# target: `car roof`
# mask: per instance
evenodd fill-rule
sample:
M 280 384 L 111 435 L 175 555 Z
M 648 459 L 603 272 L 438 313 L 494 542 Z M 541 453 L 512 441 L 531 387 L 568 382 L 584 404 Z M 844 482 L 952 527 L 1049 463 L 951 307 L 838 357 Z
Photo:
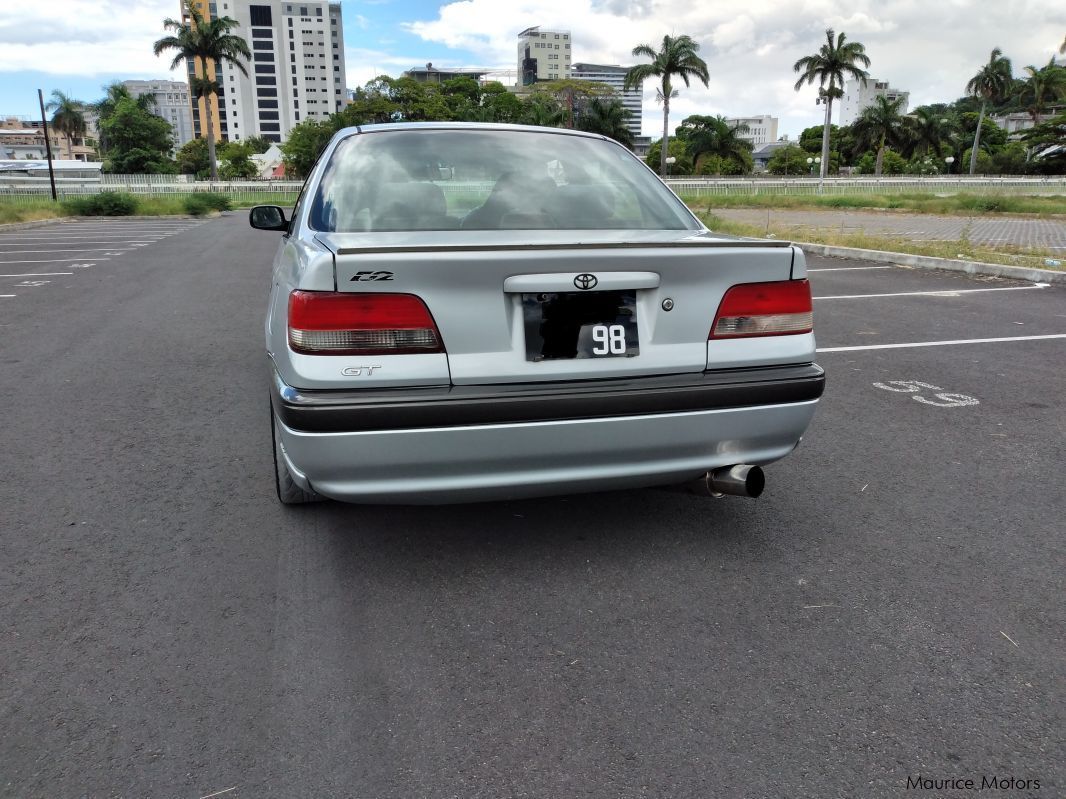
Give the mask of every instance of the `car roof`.
M 570 129 L 528 125 L 470 122 L 442 121 L 440 122 L 404 122 L 360 125 L 347 127 L 338 131 L 338 136 L 359 133 L 402 130 L 436 130 L 455 129 L 499 131 L 530 132 L 567 135 L 598 139 L 609 139 L 600 134 Z

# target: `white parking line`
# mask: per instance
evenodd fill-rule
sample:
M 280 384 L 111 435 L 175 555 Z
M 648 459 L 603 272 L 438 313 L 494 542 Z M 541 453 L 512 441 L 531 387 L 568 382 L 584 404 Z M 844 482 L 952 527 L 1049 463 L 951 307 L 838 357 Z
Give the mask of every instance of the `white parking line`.
M 847 295 L 812 297 L 816 300 L 825 300 L 868 298 L 911 296 L 931 296 L 952 297 L 962 294 L 984 292 L 1040 289 L 1047 288 L 1050 284 L 1039 283 L 1029 286 L 988 288 L 980 289 L 967 289 L 932 291 Z
M 893 266 L 865 266 L 863 267 L 824 268 L 809 268 L 808 271 L 809 272 L 848 271 L 875 270 L 880 269 L 893 269 Z
M 0 294 L 0 298 L 12 298 L 17 296 L 18 295 L 10 294 Z
M 55 272 L 53 273 L 33 273 L 11 274 L 0 274 L 0 278 L 30 277 L 39 276 L 48 276 L 71 275 L 75 273 L 67 272 Z
M 30 260 L 10 260 L 8 261 L 0 260 L 0 265 L 4 265 L 22 263 L 60 263 L 70 261 L 78 261 L 83 259 L 78 256 L 56 259 Z M 93 262 L 110 260 L 110 258 L 104 257 L 93 257 Z
M 6 250 L 0 249 L 0 256 L 8 254 L 34 254 L 47 253 L 70 252 L 98 252 L 102 251 L 121 252 L 128 252 L 132 248 L 122 247 L 103 247 L 89 248 L 82 247 L 78 248 L 51 249 L 39 250 Z M 4 263 L 1 259 L 0 263 Z
M 1066 334 L 991 338 L 981 339 L 957 340 L 871 345 L 817 348 L 817 353 L 830 352 L 841 352 L 886 349 L 911 348 L 924 347 L 1004 342 L 1046 340 L 1053 339 L 1066 339 Z

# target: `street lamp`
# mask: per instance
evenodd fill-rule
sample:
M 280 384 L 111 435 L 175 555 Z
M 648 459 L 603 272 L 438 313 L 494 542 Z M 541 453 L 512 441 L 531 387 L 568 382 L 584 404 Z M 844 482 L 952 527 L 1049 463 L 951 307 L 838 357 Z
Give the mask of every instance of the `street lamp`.
M 815 165 L 820 165 L 822 159 L 819 155 L 815 157 L 808 157 L 805 162 L 809 165 L 810 171 L 810 175 L 813 176 L 815 167 Z
M 950 174 L 951 166 L 955 160 L 953 156 L 949 156 L 944 159 L 946 166 L 946 172 Z
M 677 161 L 676 157 L 668 156 L 666 159 L 666 163 L 668 168 L 667 170 L 668 174 L 673 172 L 671 168 Z

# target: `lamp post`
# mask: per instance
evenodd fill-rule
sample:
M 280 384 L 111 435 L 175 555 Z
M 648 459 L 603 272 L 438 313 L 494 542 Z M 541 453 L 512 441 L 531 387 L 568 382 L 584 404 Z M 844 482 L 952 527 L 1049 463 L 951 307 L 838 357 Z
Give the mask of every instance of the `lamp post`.
M 666 159 L 666 164 L 668 168 L 667 170 L 667 174 L 671 174 L 673 170 L 671 168 L 676 162 L 677 158 L 669 155 Z
M 816 166 L 820 165 L 822 159 L 819 155 L 814 157 L 808 157 L 805 162 L 809 165 L 810 171 L 810 175 L 813 176 L 814 172 Z
M 951 167 L 955 160 L 954 156 L 949 156 L 944 159 L 946 166 L 946 172 L 950 174 L 951 170 Z

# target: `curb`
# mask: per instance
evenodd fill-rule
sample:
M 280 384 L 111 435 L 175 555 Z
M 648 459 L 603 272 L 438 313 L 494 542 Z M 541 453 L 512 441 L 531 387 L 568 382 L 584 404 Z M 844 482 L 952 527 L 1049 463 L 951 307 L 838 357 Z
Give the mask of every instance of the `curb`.
M 61 222 L 70 217 L 55 217 L 47 219 L 12 223 L 0 224 L 0 232 L 23 229 L 29 229 L 47 226 Z
M 923 269 L 952 271 L 975 275 L 984 275 L 1028 281 L 1062 285 L 1066 285 L 1066 271 L 1058 271 L 980 262 L 915 255 L 903 253 L 833 246 L 813 243 L 793 242 L 806 253 L 823 256 L 848 258 L 856 260 L 882 262 Z

